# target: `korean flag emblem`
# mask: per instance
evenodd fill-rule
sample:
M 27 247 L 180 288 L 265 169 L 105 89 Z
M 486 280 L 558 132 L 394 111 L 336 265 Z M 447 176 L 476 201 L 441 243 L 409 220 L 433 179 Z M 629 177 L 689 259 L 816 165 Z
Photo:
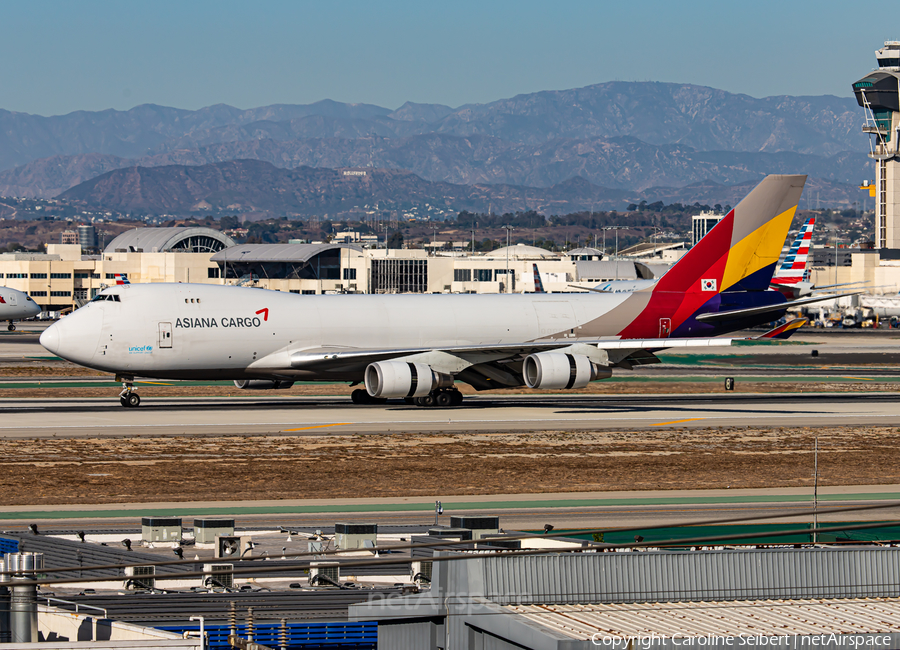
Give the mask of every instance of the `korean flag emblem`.
M 701 279 L 701 290 L 704 292 L 717 292 L 717 279 Z

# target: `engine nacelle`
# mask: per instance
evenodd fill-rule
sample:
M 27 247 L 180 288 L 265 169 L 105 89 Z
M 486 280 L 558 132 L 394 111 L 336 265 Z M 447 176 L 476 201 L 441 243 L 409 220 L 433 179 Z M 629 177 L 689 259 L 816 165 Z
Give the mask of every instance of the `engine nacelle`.
M 369 364 L 365 372 L 365 384 L 367 392 L 373 397 L 382 398 L 411 397 L 422 397 L 427 395 L 437 388 L 449 387 L 453 385 L 453 376 L 436 372 L 427 364 L 398 361 L 383 361 Z
M 244 390 L 262 390 L 283 389 L 287 389 L 293 386 L 294 381 L 278 380 L 269 380 L 254 379 L 250 380 L 235 380 L 234 385 L 238 388 Z
M 526 385 L 530 388 L 549 389 L 576 389 L 585 387 L 590 381 L 609 378 L 612 374 L 611 368 L 594 363 L 587 357 L 583 355 L 558 352 L 542 352 L 529 355 L 525 360 L 523 366 L 523 373 Z

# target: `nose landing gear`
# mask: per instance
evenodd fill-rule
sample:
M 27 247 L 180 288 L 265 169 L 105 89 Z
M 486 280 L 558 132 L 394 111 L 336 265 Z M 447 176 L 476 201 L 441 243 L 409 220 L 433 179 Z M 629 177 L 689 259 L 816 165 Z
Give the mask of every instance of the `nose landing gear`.
M 139 406 L 141 402 L 141 399 L 133 385 L 133 379 L 122 379 L 123 389 L 119 395 L 121 406 L 128 408 L 134 408 Z
M 16 327 L 13 321 L 10 321 L 9 320 L 7 329 L 11 332 L 16 330 Z

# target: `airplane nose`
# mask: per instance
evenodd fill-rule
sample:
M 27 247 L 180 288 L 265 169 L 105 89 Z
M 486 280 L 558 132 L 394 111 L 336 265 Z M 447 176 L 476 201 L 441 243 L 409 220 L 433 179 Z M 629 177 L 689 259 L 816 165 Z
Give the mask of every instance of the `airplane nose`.
M 53 324 L 42 333 L 39 340 L 40 344 L 46 349 L 52 353 L 57 354 L 60 348 L 60 334 L 58 324 Z

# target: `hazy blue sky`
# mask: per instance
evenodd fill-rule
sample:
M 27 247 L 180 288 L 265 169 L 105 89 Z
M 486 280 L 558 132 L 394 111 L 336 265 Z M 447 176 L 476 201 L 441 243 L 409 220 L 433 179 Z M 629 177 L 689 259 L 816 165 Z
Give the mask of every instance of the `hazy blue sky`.
M 277 103 L 308 103 L 323 99 L 371 103 L 395 109 L 405 101 L 451 104 L 480 103 L 538 90 L 571 88 L 613 80 L 645 80 L 696 83 L 759 97 L 778 94 L 850 95 L 850 84 L 874 66 L 874 52 L 886 39 L 900 36 L 885 30 L 900 18 L 897 2 L 852 2 L 833 0 L 730 1 L 558 2 L 504 2 L 456 0 L 452 2 L 267 1 L 76 1 L 8 0 L 2 3 L 3 36 L 0 40 L 0 108 L 47 115 L 77 110 L 124 109 L 147 102 L 192 109 L 221 102 L 244 108 Z

